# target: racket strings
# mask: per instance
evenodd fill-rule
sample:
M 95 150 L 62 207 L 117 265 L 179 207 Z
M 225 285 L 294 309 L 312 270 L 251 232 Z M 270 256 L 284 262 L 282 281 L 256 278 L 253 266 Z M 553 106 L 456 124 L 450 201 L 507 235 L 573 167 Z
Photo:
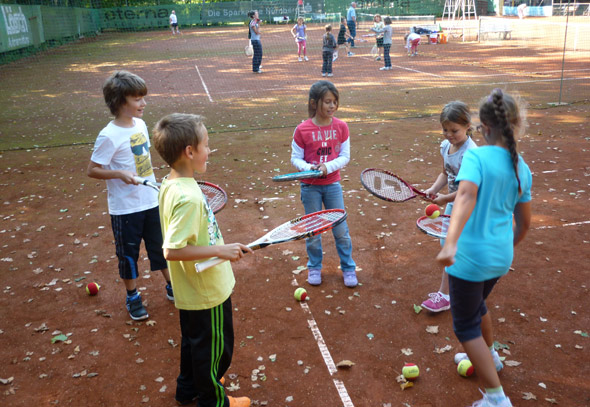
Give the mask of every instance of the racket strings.
M 398 201 L 407 199 L 415 195 L 411 188 L 410 188 L 404 183 L 398 179 L 390 175 L 381 172 L 371 171 L 363 174 L 363 182 L 367 188 L 375 193 L 392 200 Z
M 327 228 L 329 228 L 345 216 L 345 212 L 336 211 L 338 212 L 327 212 L 300 219 L 281 226 L 273 231 L 269 237 L 272 240 L 282 240 L 304 235 L 313 235 Z
M 217 212 L 224 207 L 227 201 L 227 197 L 225 193 L 221 190 L 213 186 L 203 183 L 199 183 L 199 187 L 201 188 L 202 192 L 205 196 L 210 207 L 213 212 Z
M 433 219 L 427 218 L 420 219 L 419 226 L 426 232 L 432 235 L 439 237 L 445 237 L 447 233 L 449 225 L 449 218 L 445 217 L 441 217 Z

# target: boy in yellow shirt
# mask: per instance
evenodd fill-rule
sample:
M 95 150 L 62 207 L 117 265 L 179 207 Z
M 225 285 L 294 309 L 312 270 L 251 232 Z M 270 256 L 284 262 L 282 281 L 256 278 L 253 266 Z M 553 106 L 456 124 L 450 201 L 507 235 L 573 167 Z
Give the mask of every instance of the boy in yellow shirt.
M 207 132 L 201 116 L 175 113 L 162 118 L 154 128 L 153 144 L 160 155 L 171 168 L 170 174 L 163 180 L 159 197 L 164 255 L 168 263 L 176 306 L 179 310 L 180 324 L 182 336 L 180 369 L 175 398 L 179 405 L 193 404 L 197 398 L 199 407 L 250 407 L 250 399 L 246 397 L 235 398 L 226 396 L 222 383 L 222 377 L 230 366 L 234 343 L 231 296 L 235 283 L 235 279 L 230 262 L 225 262 L 199 273 L 195 270 L 195 262 L 217 256 L 234 262 L 252 250 L 240 243 L 224 244 L 216 219 L 193 176 L 195 172 L 202 174 L 206 171 L 209 150 Z

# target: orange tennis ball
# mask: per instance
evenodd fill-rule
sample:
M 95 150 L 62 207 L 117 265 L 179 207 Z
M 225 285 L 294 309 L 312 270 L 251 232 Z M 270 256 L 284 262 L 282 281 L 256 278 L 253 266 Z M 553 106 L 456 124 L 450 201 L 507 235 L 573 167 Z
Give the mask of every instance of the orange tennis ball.
M 441 210 L 439 206 L 435 204 L 431 204 L 426 207 L 425 212 L 426 216 L 427 216 L 432 219 L 434 219 L 441 215 Z
M 100 286 L 95 282 L 90 282 L 92 283 L 88 283 L 86 287 L 86 291 L 88 295 L 92 296 L 96 295 L 99 291 L 100 290 Z
M 419 369 L 417 365 L 413 363 L 405 363 L 404 367 L 402 369 L 402 373 L 405 379 L 412 381 L 416 380 L 419 376 Z

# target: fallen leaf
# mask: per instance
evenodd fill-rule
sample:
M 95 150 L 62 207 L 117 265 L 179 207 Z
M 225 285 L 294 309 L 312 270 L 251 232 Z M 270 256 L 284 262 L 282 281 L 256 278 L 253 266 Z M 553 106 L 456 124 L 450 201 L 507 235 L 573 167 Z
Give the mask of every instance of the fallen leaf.
M 522 364 L 522 362 L 515 361 L 511 360 L 508 360 L 504 361 L 504 363 L 505 365 L 513 367 L 518 366 Z
M 422 311 L 422 307 L 418 305 L 415 304 L 413 305 L 414 311 L 417 315 L 418 314 Z
M 355 363 L 349 360 L 342 360 L 336 364 L 336 367 L 341 368 L 349 368 L 355 365 Z
M 62 334 L 54 336 L 51 340 L 52 345 L 53 344 L 57 342 L 64 342 L 68 339 L 66 335 Z
M 452 350 L 452 346 L 451 345 L 447 345 L 441 348 L 435 348 L 434 352 L 440 354 L 444 353 L 448 351 Z
M 413 352 L 411 348 L 402 348 L 401 351 L 401 353 L 407 356 L 409 356 L 413 354 Z
M 437 326 L 427 326 L 426 328 L 426 332 L 433 334 L 437 334 L 439 331 L 439 327 Z
M 537 400 L 536 396 L 532 393 L 528 392 L 523 392 L 523 396 L 522 398 L 526 400 Z
M 413 382 L 407 381 L 407 382 L 400 384 L 401 389 L 403 390 L 413 387 Z
M 549 398 L 545 398 L 545 400 L 552 404 L 558 404 L 556 400 L 557 399 Z

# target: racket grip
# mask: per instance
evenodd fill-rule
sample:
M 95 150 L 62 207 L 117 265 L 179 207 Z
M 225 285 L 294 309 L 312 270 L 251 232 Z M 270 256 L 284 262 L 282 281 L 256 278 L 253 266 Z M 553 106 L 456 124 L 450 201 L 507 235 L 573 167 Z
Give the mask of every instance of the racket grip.
M 133 176 L 134 180 L 139 184 L 148 185 L 148 180 L 137 176 Z
M 195 270 L 197 273 L 202 272 L 208 269 L 224 262 L 227 261 L 227 260 L 216 257 L 199 263 L 195 263 Z

